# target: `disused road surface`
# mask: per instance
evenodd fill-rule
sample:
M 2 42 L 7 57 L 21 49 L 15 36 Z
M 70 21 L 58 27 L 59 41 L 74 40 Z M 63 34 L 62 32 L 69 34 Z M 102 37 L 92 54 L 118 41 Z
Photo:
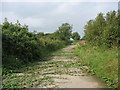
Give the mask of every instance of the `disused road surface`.
M 87 66 L 83 66 L 83 64 L 81 64 L 80 59 L 76 56 L 74 52 L 74 47 L 75 49 L 76 45 L 71 45 L 67 47 L 52 53 L 53 54 L 49 57 L 46 57 L 42 59 L 44 60 L 38 62 L 32 63 L 26 67 L 18 71 L 13 73 L 8 77 L 4 76 L 5 77 L 3 81 L 4 88 L 5 87 L 9 87 L 7 86 L 14 88 L 50 88 L 106 88 L 105 84 L 99 79 L 94 76 L 89 75 L 83 72 L 85 71 L 89 71 L 89 69 Z
M 50 59 L 52 60 L 49 60 L 57 63 L 58 63 L 58 65 L 54 67 L 54 66 L 49 67 L 51 68 L 55 68 L 51 71 L 46 71 L 49 72 L 53 72 L 51 73 L 46 74 L 46 76 L 52 77 L 52 78 L 54 82 L 54 84 L 52 85 L 45 86 L 45 88 L 56 88 L 54 87 L 61 88 L 107 88 L 107 86 L 99 79 L 94 76 L 87 75 L 87 74 L 83 72 L 83 69 L 90 69 L 86 66 L 80 66 L 80 62 L 78 61 L 78 57 L 75 56 L 73 52 L 73 51 L 76 46 L 77 45 L 71 45 L 67 47 L 62 49 L 61 52 L 54 54 Z M 59 62 L 63 62 L 63 64 L 61 63 Z

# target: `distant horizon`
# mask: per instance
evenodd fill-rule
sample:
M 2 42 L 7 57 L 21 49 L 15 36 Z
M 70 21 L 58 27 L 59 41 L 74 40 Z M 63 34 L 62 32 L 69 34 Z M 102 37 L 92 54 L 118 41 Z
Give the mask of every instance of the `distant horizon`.
M 0 18 L 0 23 L 2 24 L 5 17 L 7 18 L 9 22 L 15 23 L 18 19 L 22 25 L 24 24 L 28 25 L 29 31 L 33 31 L 36 30 L 37 32 L 52 33 L 56 31 L 58 27 L 62 25 L 64 23 L 68 23 L 71 25 L 73 25 L 73 27 L 72 31 L 74 32 L 78 32 L 82 38 L 84 35 L 84 26 L 87 22 L 88 21 L 95 18 L 96 17 L 98 13 L 102 12 L 105 15 L 107 12 L 115 10 L 115 11 L 118 10 L 118 2 L 43 2 L 33 2 L 35 3 L 29 2 L 2 2 L 0 4 L 2 7 L 1 11 L 0 12 L 1 17 Z

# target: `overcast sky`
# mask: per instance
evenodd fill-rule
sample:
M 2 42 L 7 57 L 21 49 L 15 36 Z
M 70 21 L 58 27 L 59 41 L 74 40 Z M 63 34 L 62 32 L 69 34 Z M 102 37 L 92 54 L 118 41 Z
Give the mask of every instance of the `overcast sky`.
M 27 24 L 29 26 L 29 30 L 31 31 L 35 30 L 39 32 L 51 33 L 57 30 L 57 29 L 62 23 L 66 23 L 66 22 L 72 25 L 73 25 L 73 32 L 77 31 L 78 32 L 79 32 L 82 37 L 84 34 L 84 26 L 88 20 L 93 19 L 96 17 L 99 12 L 106 13 L 109 11 L 116 10 L 118 9 L 118 2 L 119 0 L 81 0 L 68 0 L 70 1 L 62 0 L 39 0 L 39 3 L 38 0 L 2 0 L 2 3 L 0 3 L 0 8 L 2 8 L 0 12 L 0 19 L 0 23 L 2 23 L 5 17 L 7 17 L 9 21 L 14 23 L 17 19 L 18 20 L 23 24 Z

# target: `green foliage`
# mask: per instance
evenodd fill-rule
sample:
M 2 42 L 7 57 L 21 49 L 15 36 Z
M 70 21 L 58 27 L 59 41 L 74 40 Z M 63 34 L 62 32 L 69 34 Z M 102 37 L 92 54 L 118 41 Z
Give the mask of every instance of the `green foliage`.
M 88 44 L 84 45 L 78 45 L 78 46 L 75 51 L 76 53 L 80 58 L 80 62 L 84 65 L 86 65 L 90 67 L 90 70 L 87 72 L 94 74 L 95 74 L 99 77 L 105 82 L 106 82 L 109 87 L 113 88 L 117 88 L 118 86 L 118 49 L 115 47 L 110 49 L 106 49 L 102 47 L 100 47 L 94 46 L 94 47 Z
M 80 34 L 79 36 L 78 32 L 74 32 L 72 35 L 72 39 L 76 40 L 80 40 Z
M 85 25 L 85 31 L 84 29 L 85 34 L 84 39 L 85 39 L 92 44 L 95 45 L 101 46 L 101 45 L 109 47 L 111 47 L 115 45 L 117 45 L 117 44 L 120 39 L 118 33 L 120 33 L 119 27 L 118 24 L 118 12 L 116 11 L 113 11 L 109 12 L 105 15 L 107 16 L 103 16 L 102 12 L 101 14 L 100 12 L 97 17 L 96 16 L 95 20 L 92 20 L 88 21 L 87 25 Z
M 20 68 L 20 66 L 18 65 L 22 64 L 24 65 L 25 63 L 32 62 L 37 60 L 41 60 L 41 58 L 42 58 L 48 54 L 53 51 L 61 48 L 64 47 L 65 43 L 64 41 L 56 40 L 54 40 L 49 37 L 43 33 L 31 32 L 28 31 L 28 26 L 26 25 L 22 26 L 19 22 L 18 20 L 17 23 L 13 24 L 14 23 L 9 23 L 7 20 L 7 18 L 5 18 L 5 21 L 2 26 L 2 47 L 2 54 L 3 68 L 9 69 L 9 70 L 17 68 Z
M 39 40 L 42 44 L 43 48 L 45 48 L 45 50 L 50 51 L 54 51 L 63 47 L 64 47 L 65 43 L 64 41 L 57 40 L 53 40 L 49 38 L 50 39 L 46 39 L 40 38 Z M 54 47 L 53 48 L 53 46 L 54 46 Z
M 72 26 L 70 24 L 66 23 L 65 23 L 63 24 L 62 24 L 54 34 L 57 39 L 66 41 L 70 41 L 70 39 L 72 31 Z
M 40 38 L 44 36 L 45 34 L 43 32 L 39 32 L 38 34 L 37 32 L 37 37 Z
M 26 25 L 22 26 L 18 23 L 20 22 L 18 22 L 15 24 L 10 23 L 6 21 L 3 23 L 2 30 L 2 36 L 3 44 L 2 42 L 3 46 L 3 64 L 8 62 L 4 62 L 4 55 L 13 55 L 19 58 L 24 62 L 32 61 L 33 59 L 37 59 L 41 57 L 41 52 L 40 52 L 41 50 L 39 46 L 39 41 L 38 43 L 37 39 L 33 33 L 29 32 L 28 33 L 28 29 Z

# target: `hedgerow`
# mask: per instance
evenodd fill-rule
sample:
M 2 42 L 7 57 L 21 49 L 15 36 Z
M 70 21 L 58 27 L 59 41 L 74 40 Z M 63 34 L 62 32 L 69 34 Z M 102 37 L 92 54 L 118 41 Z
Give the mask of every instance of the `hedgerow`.
M 21 67 L 20 66 L 20 65 L 39 60 L 43 60 L 41 59 L 47 54 L 51 52 L 61 48 L 65 46 L 65 41 L 56 39 L 57 40 L 54 40 L 48 37 L 49 38 L 43 38 L 43 37 L 38 35 L 33 32 L 29 32 L 28 30 L 28 26 L 26 25 L 21 25 L 18 20 L 17 23 L 13 24 L 14 23 L 9 23 L 6 18 L 5 21 L 2 26 L 2 57 L 3 66 L 4 70 L 9 69 L 9 70 L 17 68 Z

